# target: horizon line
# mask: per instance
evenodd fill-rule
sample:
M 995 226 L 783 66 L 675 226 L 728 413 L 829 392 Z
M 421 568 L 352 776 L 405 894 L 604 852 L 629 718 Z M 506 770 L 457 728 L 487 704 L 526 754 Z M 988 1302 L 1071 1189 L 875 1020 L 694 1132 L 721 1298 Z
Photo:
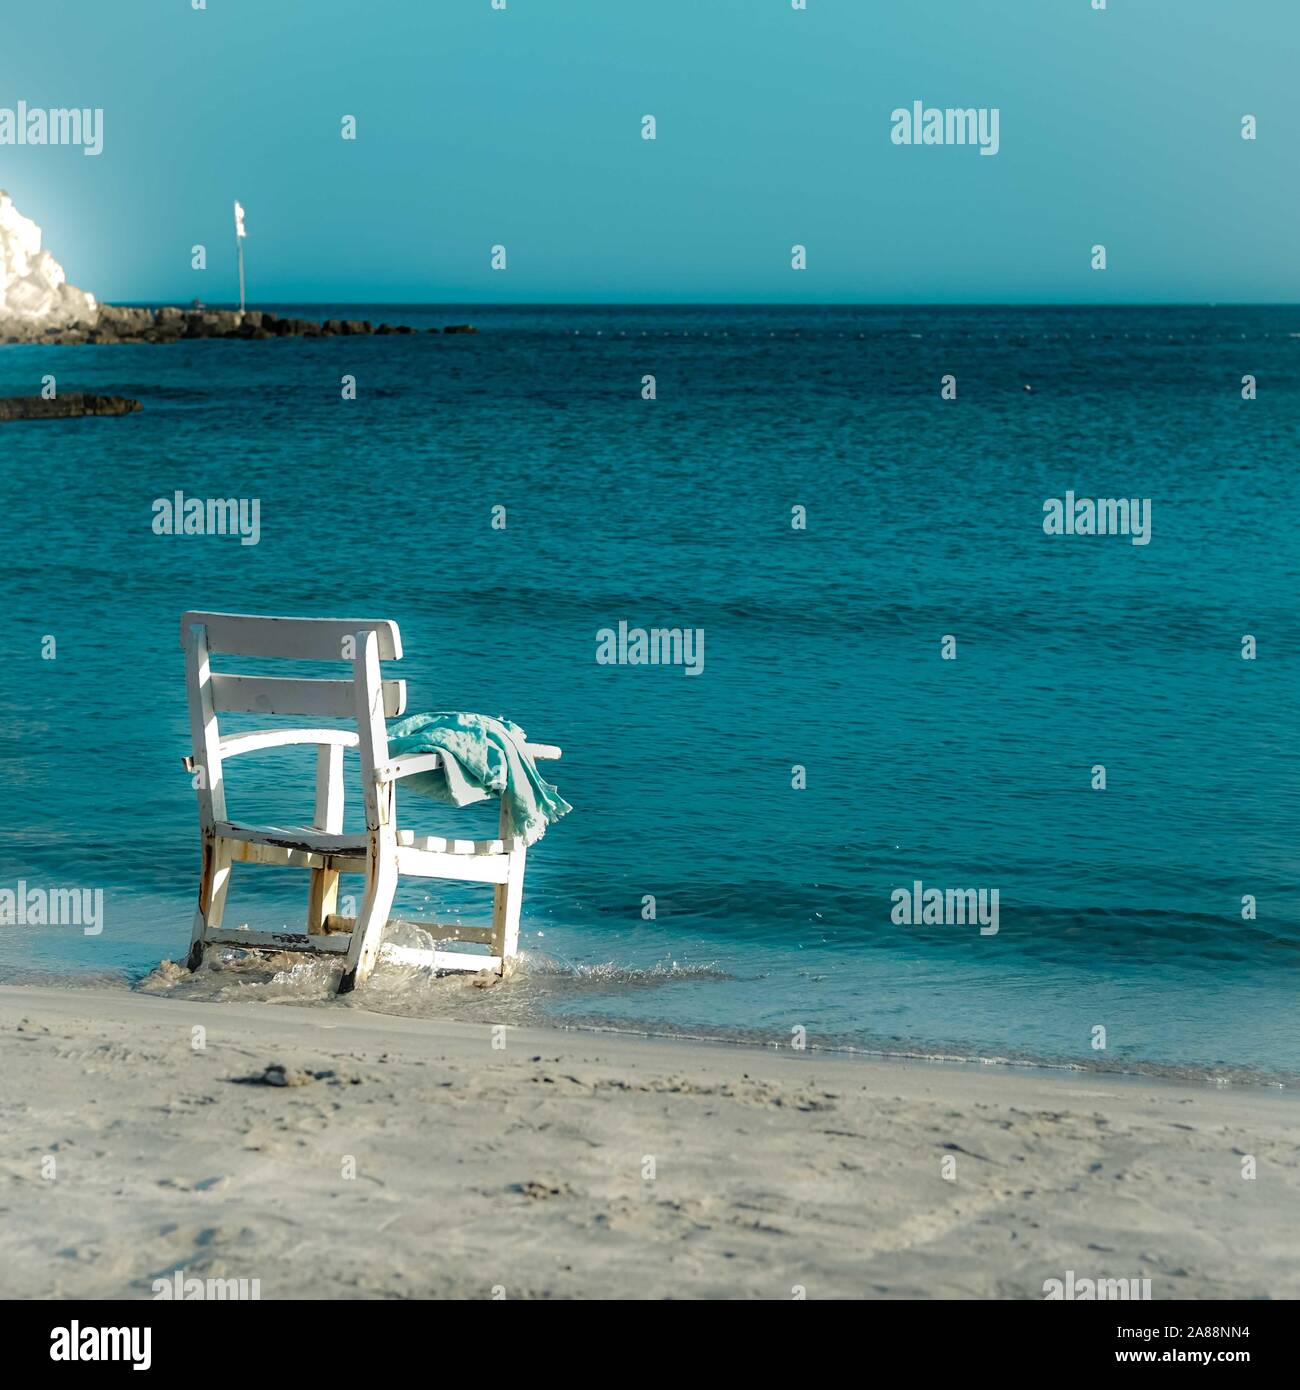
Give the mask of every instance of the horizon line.
M 862 301 L 662 300 L 530 300 L 520 301 L 408 299 L 372 299 L 268 297 L 260 302 L 271 305 L 405 307 L 500 309 L 572 308 L 679 309 L 983 309 L 1133 309 L 1300 308 L 1300 301 L 1221 300 L 1211 301 L 1164 300 L 1100 302 L 1086 301 L 923 300 L 911 301 L 866 300 Z M 175 300 L 164 298 L 132 299 L 96 299 L 100 305 L 131 307 L 187 307 Z M 201 300 L 208 308 L 239 309 L 233 300 Z M 250 304 L 247 311 L 256 312 L 256 306 Z

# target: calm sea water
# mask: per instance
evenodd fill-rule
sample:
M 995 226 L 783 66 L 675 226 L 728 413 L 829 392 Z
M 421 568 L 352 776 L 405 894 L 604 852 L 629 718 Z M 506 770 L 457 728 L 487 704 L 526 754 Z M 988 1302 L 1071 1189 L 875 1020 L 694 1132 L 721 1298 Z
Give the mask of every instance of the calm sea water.
M 1257 1075 L 1300 1074 L 1300 543 L 1297 539 L 1300 309 L 782 309 L 318 307 L 296 311 L 416 324 L 477 323 L 478 335 L 0 351 L 0 394 L 82 389 L 140 397 L 138 417 L 0 427 L 6 561 L 0 573 L 0 886 L 104 887 L 106 928 L 0 927 L 0 978 L 138 981 L 187 944 L 198 857 L 178 621 L 186 608 L 398 619 L 412 710 L 455 707 L 507 714 L 566 753 L 554 776 L 575 809 L 529 856 L 522 978 L 492 991 L 379 976 L 369 1005 L 504 1021 L 550 1020 L 782 1042 L 801 1024 L 815 1045 Z M 308 820 L 311 752 L 287 751 L 232 766 L 233 814 Z M 1044 536 L 1042 502 L 1065 494 L 1152 498 L 1152 541 Z M 175 493 L 261 499 L 261 541 L 154 535 L 150 503 Z M 703 628 L 705 673 L 595 663 L 597 629 L 618 624 Z M 1000 890 L 1000 930 L 892 924 L 890 891 L 914 882 Z M 305 875 L 236 868 L 226 923 L 270 927 L 302 921 Z M 408 884 L 398 899 L 403 914 L 485 921 L 485 891 Z M 313 980 L 251 972 L 177 986 L 258 997 L 311 996 Z M 438 833 L 453 812 L 406 796 L 402 818 Z M 475 810 L 459 813 L 462 835 L 488 823 Z M 1259 399 L 1241 400 L 1243 374 L 1258 376 Z M 356 375 L 359 399 L 340 399 L 342 374 Z M 943 374 L 957 377 L 958 400 L 940 401 Z M 1244 633 L 1258 638 L 1258 660 L 1241 659 Z

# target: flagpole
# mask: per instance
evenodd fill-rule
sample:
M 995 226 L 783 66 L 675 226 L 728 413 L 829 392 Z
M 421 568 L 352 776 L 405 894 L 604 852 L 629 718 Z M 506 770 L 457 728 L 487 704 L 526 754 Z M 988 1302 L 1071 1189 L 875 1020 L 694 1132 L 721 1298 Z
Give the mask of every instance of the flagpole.
M 244 220 L 244 210 L 237 199 L 234 203 L 234 209 L 239 275 L 240 299 L 240 315 L 244 315 L 246 302 L 245 289 L 245 275 L 243 245 L 243 241 L 246 235 Z

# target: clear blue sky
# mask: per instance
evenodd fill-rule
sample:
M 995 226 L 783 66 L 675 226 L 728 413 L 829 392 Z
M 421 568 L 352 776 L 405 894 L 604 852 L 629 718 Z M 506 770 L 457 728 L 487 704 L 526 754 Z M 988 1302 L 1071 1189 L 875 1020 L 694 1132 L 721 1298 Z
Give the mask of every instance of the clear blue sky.
M 1300 301 L 1300 0 L 1109 0 L 1105 13 L 1080 0 L 809 0 L 801 13 L 786 0 L 511 0 L 503 13 L 480 0 L 213 0 L 199 13 L 186 0 L 46 0 L 5 6 L 0 104 L 103 106 L 106 148 L 97 160 L 70 149 L 0 148 L 0 183 L 39 224 L 74 282 L 108 300 L 230 300 L 235 294 L 231 199 L 247 206 L 250 293 L 254 300 L 996 302 Z M 918 99 L 930 105 L 1000 107 L 1001 152 L 891 144 L 890 111 Z M 208 272 L 189 270 L 191 245 L 209 246 Z M 1092 243 L 1107 245 L 1109 270 L 1089 270 Z M 509 270 L 489 270 L 489 247 L 507 246 Z M 809 270 L 790 270 L 790 246 L 807 245 Z M 1255 143 L 1239 138 L 1244 113 L 1260 121 Z M 356 143 L 339 138 L 345 113 L 358 119 Z M 657 117 L 657 141 L 640 139 L 642 115 Z

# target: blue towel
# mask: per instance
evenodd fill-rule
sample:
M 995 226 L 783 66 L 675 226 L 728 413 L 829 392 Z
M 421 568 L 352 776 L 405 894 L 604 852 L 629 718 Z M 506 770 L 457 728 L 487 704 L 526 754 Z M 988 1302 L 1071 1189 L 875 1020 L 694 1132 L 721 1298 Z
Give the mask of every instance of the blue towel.
M 573 809 L 539 774 L 532 758 L 525 750 L 526 734 L 511 721 L 466 712 L 438 711 L 412 715 L 393 724 L 389 731 L 389 757 L 440 752 L 454 759 L 454 765 L 403 779 L 402 786 L 457 806 L 496 795 L 504 798 L 513 832 L 530 845 L 543 835 L 547 826 Z

